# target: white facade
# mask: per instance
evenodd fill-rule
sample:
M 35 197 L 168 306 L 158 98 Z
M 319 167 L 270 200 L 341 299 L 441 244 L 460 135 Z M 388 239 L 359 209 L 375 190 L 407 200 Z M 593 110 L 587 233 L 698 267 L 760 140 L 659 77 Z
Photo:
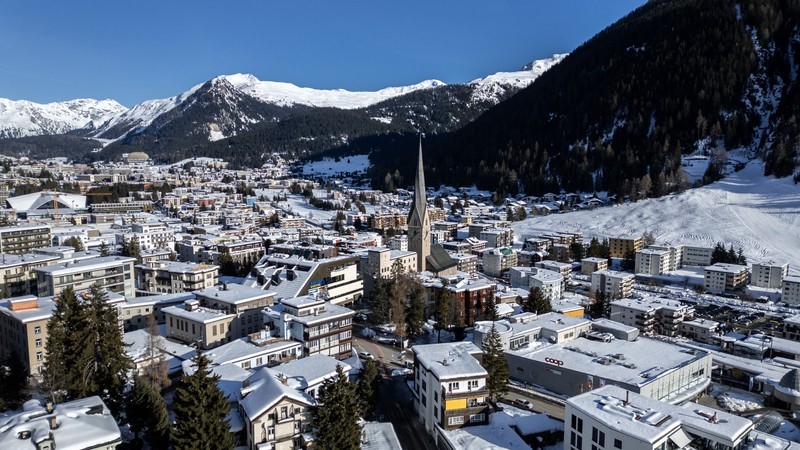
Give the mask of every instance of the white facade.
M 671 260 L 671 256 L 669 250 L 662 250 L 644 249 L 637 252 L 635 258 L 635 273 L 639 274 L 656 275 L 662 274 L 670 270 Z
M 706 291 L 719 294 L 730 293 L 745 287 L 748 280 L 748 271 L 746 266 L 733 264 L 717 263 L 713 265 L 705 267 L 704 287 Z
M 710 264 L 713 251 L 713 248 L 707 247 L 685 246 L 683 248 L 682 265 L 699 266 L 706 266 Z
M 592 275 L 592 290 L 597 293 L 601 293 L 609 299 L 614 298 L 625 298 L 630 297 L 632 293 L 635 276 L 632 274 L 609 270 L 596 271 Z
M 510 248 L 506 247 L 504 248 L 495 248 L 485 251 L 482 256 L 483 271 L 486 275 L 496 277 L 502 276 L 503 272 L 516 265 L 517 263 L 517 254 Z
M 155 223 L 150 223 L 132 224 L 131 233 L 116 233 L 116 244 L 122 245 L 124 241 L 129 241 L 132 239 L 136 239 L 141 250 L 152 250 L 166 248 L 173 249 L 175 242 L 175 232 L 167 227 L 164 223 L 159 222 Z
M 784 277 L 782 285 L 782 295 L 781 300 L 786 303 L 790 305 L 800 305 L 800 277 L 796 276 L 789 277 Z
M 509 275 L 512 287 L 530 289 L 536 287 L 540 289 L 546 298 L 548 298 L 551 302 L 559 300 L 562 296 L 563 278 L 559 273 L 544 269 L 525 267 L 513 267 L 509 269 Z
M 782 287 L 782 281 L 784 277 L 788 276 L 788 263 L 781 264 L 760 264 L 754 263 L 752 266 L 752 270 L 750 284 L 753 286 L 766 288 L 779 289 Z
M 39 296 L 57 295 L 65 288 L 70 286 L 76 291 L 88 289 L 97 282 L 108 291 L 120 294 L 127 298 L 135 297 L 133 266 L 136 260 L 130 257 L 109 256 L 76 261 L 36 268 L 38 291 Z
M 665 250 L 669 252 L 670 258 L 667 271 L 674 271 L 679 269 L 683 266 L 684 245 L 653 245 L 648 247 L 648 249 L 657 250 Z

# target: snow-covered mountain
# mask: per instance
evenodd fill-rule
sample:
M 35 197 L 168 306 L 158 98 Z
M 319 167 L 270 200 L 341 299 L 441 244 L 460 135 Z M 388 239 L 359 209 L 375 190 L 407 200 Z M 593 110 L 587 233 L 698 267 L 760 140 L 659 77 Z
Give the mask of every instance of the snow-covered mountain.
M 515 91 L 526 87 L 532 83 L 542 74 L 565 58 L 569 54 L 554 54 L 551 57 L 534 61 L 522 67 L 519 71 L 511 72 L 500 72 L 481 78 L 470 81 L 468 85 L 473 86 L 474 90 L 472 96 L 472 101 L 495 101 L 507 93 L 509 89 Z
M 113 100 L 78 99 L 69 101 L 41 104 L 23 100 L 16 101 L 0 98 L 0 138 L 8 138 L 41 135 L 62 134 L 80 128 L 95 128 L 106 121 L 127 111 L 124 106 Z

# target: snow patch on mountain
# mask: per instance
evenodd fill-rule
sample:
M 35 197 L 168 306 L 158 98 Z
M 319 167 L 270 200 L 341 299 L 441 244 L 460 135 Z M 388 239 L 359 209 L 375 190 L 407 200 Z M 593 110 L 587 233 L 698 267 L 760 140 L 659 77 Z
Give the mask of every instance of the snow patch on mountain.
M 79 128 L 96 127 L 112 117 L 127 111 L 125 107 L 114 100 L 75 99 L 70 101 L 41 104 L 25 100 L 16 101 L 0 98 L 0 138 L 9 138 L 66 133 Z
M 511 72 L 500 72 L 481 78 L 470 81 L 468 85 L 474 86 L 475 90 L 472 95 L 471 99 L 473 102 L 480 101 L 492 101 L 497 102 L 502 95 L 510 88 L 517 90 L 524 88 L 532 83 L 542 74 L 564 59 L 569 54 L 554 54 L 551 57 L 534 61 L 522 67 L 519 71 Z
M 319 107 L 334 107 L 344 109 L 355 109 L 369 106 L 382 101 L 408 93 L 423 89 L 428 89 L 446 85 L 442 81 L 434 80 L 427 80 L 410 86 L 390 87 L 373 92 L 367 91 L 357 91 L 353 92 L 341 89 L 333 90 L 325 90 L 303 87 L 284 82 L 262 81 L 252 75 L 242 73 L 224 76 L 232 85 L 242 92 L 264 102 L 271 103 L 282 106 L 303 105 Z

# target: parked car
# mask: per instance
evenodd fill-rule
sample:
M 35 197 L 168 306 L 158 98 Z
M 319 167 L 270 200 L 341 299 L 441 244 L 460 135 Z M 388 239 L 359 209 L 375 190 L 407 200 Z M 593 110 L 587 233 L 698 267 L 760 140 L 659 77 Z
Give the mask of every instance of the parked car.
M 364 351 L 363 351 L 359 353 L 359 357 L 365 359 L 374 359 L 374 357 L 371 353 Z
M 530 410 L 534 409 L 532 403 L 528 400 L 518 398 L 512 401 L 512 403 L 516 406 Z

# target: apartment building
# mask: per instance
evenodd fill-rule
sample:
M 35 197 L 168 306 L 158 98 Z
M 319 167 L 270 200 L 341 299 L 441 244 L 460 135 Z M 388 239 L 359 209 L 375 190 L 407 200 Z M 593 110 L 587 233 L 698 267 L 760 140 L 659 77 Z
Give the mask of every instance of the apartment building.
M 623 299 L 610 302 L 610 313 L 609 318 L 613 321 L 638 328 L 643 333 L 650 334 L 654 333 L 673 337 L 681 334 L 681 326 L 684 321 L 690 321 L 694 319 L 694 308 L 690 305 L 683 304 L 677 301 L 647 296 L 639 299 Z
M 784 334 L 785 338 L 791 340 L 796 341 L 800 341 L 800 314 L 784 319 L 784 324 L 785 330 Z
M 45 225 L 21 225 L 23 226 L 5 227 L 0 228 L 0 254 L 12 254 L 17 255 L 31 253 L 34 249 L 51 246 L 51 230 L 49 226 Z
M 401 274 L 416 272 L 417 266 L 417 252 L 397 250 L 391 250 L 388 248 L 372 248 L 367 251 L 367 259 L 361 272 L 372 277 L 379 276 L 382 278 L 387 279 L 393 276 L 393 270 L 397 270 Z
M 719 331 L 720 323 L 709 319 L 700 319 L 696 318 L 691 320 L 684 320 L 679 326 L 679 334 L 685 337 L 701 343 L 712 344 L 714 343 L 714 337 L 719 337 Z
M 529 267 L 514 267 L 509 270 L 509 277 L 511 282 L 511 286 L 515 288 L 521 288 L 529 290 L 535 287 L 540 289 L 545 297 L 552 302 L 556 302 L 561 298 L 562 294 L 563 278 L 560 273 L 549 270 Z
M 303 343 L 303 357 L 318 354 L 328 355 L 340 359 L 346 359 L 352 355 L 352 322 L 355 312 L 348 308 L 330 303 L 310 296 L 288 299 L 283 299 L 280 304 L 275 305 L 263 311 L 263 321 L 273 335 L 283 339 L 291 339 Z
M 117 245 L 121 245 L 134 239 L 137 241 L 141 250 L 151 250 L 167 248 L 172 249 L 175 243 L 175 232 L 167 227 L 165 223 L 161 222 L 149 222 L 145 223 L 135 223 L 131 224 L 131 232 L 127 233 L 117 233 L 115 236 Z
M 512 245 L 514 236 L 513 230 L 510 228 L 494 228 L 492 229 L 484 230 L 480 231 L 478 238 L 487 242 L 487 247 L 508 247 Z
M 456 267 L 457 271 L 463 272 L 471 275 L 477 272 L 478 259 L 477 255 L 464 253 L 458 253 L 448 252 L 452 260 L 456 262 Z
M 608 299 L 617 299 L 630 297 L 633 291 L 633 287 L 635 276 L 631 274 L 606 269 L 606 270 L 597 271 L 592 274 L 592 291 L 603 294 Z
M 687 246 L 683 246 L 682 265 L 697 266 L 706 266 L 711 264 L 711 261 L 713 252 L 713 248 L 707 247 Z
M 795 306 L 800 304 L 800 276 L 788 276 L 783 278 L 782 285 L 782 290 L 781 301 L 785 302 L 786 304 Z
M 632 237 L 628 238 L 620 237 L 611 237 L 609 240 L 609 244 L 610 256 L 613 258 L 624 258 L 628 252 L 636 252 L 642 250 L 644 246 L 644 242 L 642 237 Z
M 37 295 L 38 290 L 37 280 L 34 269 L 45 266 L 54 264 L 61 259 L 57 256 L 32 253 L 18 255 L 10 254 L 4 254 L 0 255 L 0 294 L 4 297 L 13 297 L 31 294 Z
M 604 449 L 647 450 L 692 448 L 699 449 L 737 449 L 744 448 L 755 424 L 749 419 L 691 402 L 678 406 L 629 391 L 617 386 L 607 384 L 597 389 L 570 398 L 566 401 L 564 444 L 569 450 L 597 450 Z M 784 449 L 776 445 L 775 449 Z
M 98 284 L 108 291 L 119 294 L 127 298 L 135 298 L 135 291 L 133 269 L 136 259 L 131 257 L 115 256 L 108 256 L 67 262 L 35 268 L 39 296 L 50 296 L 59 294 L 63 289 L 69 286 L 76 291 L 88 289 L 94 284 Z
M 486 305 L 490 298 L 494 297 L 496 290 L 496 284 L 491 282 L 479 279 L 464 279 L 455 283 L 447 285 L 445 288 L 451 292 L 451 298 L 455 304 L 460 305 L 458 309 L 464 313 L 463 319 L 466 326 L 470 326 L 484 313 Z M 428 306 L 433 306 L 433 303 Z
M 168 307 L 182 305 L 185 301 L 196 299 L 193 293 L 178 293 L 176 294 L 167 294 L 153 295 L 131 298 L 126 299 L 124 303 L 120 305 L 120 313 L 122 317 L 124 330 L 126 332 L 144 328 L 148 325 L 148 316 L 153 316 L 157 324 L 166 324 L 166 319 L 162 309 Z
M 595 272 L 600 270 L 604 270 L 608 268 L 608 260 L 605 258 L 589 257 L 581 260 L 581 273 L 584 275 L 591 275 Z
M 399 251 L 409 251 L 408 244 L 408 240 L 407 236 L 403 235 L 404 236 L 394 236 L 388 239 L 387 242 L 389 249 Z
M 47 324 L 57 304 L 49 297 L 37 297 L 29 295 L 7 299 L 0 301 L 0 355 L 4 358 L 10 356 L 15 350 L 31 374 L 37 375 L 41 372 L 46 356 L 45 347 L 48 335 Z
M 704 268 L 704 287 L 706 291 L 718 294 L 726 294 L 735 292 L 745 288 L 749 279 L 749 274 L 747 266 L 733 264 L 719 263 Z
M 508 269 L 517 265 L 517 255 L 512 249 L 508 247 L 502 248 L 494 248 L 484 251 L 482 257 L 482 261 L 483 271 L 486 275 L 494 277 L 501 277 Z
M 669 263 L 666 271 L 674 271 L 679 269 L 683 266 L 684 245 L 652 245 L 646 248 L 652 250 L 664 250 L 669 252 Z
M 407 217 L 406 213 L 399 211 L 393 212 L 377 212 L 368 216 L 368 226 L 375 230 L 380 230 L 393 229 L 397 230 L 407 226 Z
M 217 249 L 218 253 L 212 262 L 219 265 L 219 257 L 224 254 L 228 255 L 235 262 L 244 264 L 248 261 L 257 262 L 260 257 L 264 255 L 265 251 L 263 242 L 260 240 L 244 240 L 240 241 L 221 243 L 217 245 Z
M 784 277 L 788 276 L 788 263 L 781 264 L 769 263 L 764 264 L 752 263 L 752 269 L 750 283 L 753 286 L 765 288 L 780 289 L 782 286 L 782 281 Z
M 225 283 L 221 285 L 192 292 L 196 299 L 185 301 L 182 305 L 170 306 L 162 309 L 166 323 L 167 337 L 176 339 L 188 344 L 198 343 L 205 349 L 216 347 L 236 339 L 244 337 L 259 331 L 263 328 L 260 311 L 274 303 L 275 294 L 257 288 Z
M 482 351 L 475 345 L 469 342 L 456 342 L 439 344 L 417 345 L 411 348 L 414 354 L 414 385 L 413 390 L 414 404 L 420 421 L 427 431 L 437 442 L 440 438 L 441 430 L 449 430 L 472 425 L 486 425 L 489 419 L 488 391 L 486 387 L 486 380 L 488 373 L 481 365 L 479 360 L 482 356 Z
M 288 385 L 287 378 L 269 368 L 262 368 L 243 381 L 238 404 L 238 410 L 244 422 L 243 438 L 247 449 L 254 450 L 266 449 L 287 450 L 305 448 L 314 441 L 309 437 L 312 430 L 311 419 L 311 409 L 317 405 L 312 397 L 293 386 Z
M 572 264 L 568 263 L 555 261 L 551 260 L 544 260 L 534 263 L 535 267 L 559 273 L 563 278 L 562 291 L 566 289 L 566 286 L 570 283 L 572 275 Z
M 635 274 L 659 275 L 669 271 L 671 266 L 672 256 L 668 250 L 659 250 L 648 248 L 636 252 L 635 261 Z
M 135 265 L 137 292 L 146 295 L 168 294 L 188 292 L 213 287 L 218 283 L 218 266 L 194 263 L 189 263 L 160 260 Z

